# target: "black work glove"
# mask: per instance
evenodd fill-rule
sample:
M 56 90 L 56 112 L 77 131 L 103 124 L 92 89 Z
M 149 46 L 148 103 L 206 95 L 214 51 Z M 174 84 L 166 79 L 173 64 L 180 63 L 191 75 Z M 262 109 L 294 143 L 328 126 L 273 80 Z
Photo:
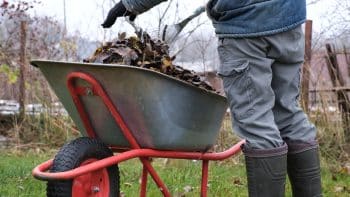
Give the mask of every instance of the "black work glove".
M 136 14 L 134 14 L 126 9 L 122 2 L 121 1 L 115 5 L 108 13 L 107 17 L 103 23 L 104 24 L 101 24 L 103 28 L 108 28 L 112 26 L 115 22 L 118 17 L 120 17 L 129 16 L 129 20 L 132 21 L 134 21 L 136 17 Z

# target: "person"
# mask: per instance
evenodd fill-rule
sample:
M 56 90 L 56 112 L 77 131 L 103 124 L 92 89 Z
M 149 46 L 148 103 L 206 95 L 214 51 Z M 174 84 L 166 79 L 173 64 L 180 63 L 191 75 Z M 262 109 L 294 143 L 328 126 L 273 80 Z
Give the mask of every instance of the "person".
M 212 22 L 219 41 L 218 49 L 220 61 L 218 74 L 222 79 L 225 92 L 230 106 L 234 131 L 242 138 L 247 139 L 242 149 L 245 157 L 249 197 L 277 197 L 285 195 L 286 174 L 288 174 L 291 184 L 293 197 L 309 197 L 322 196 L 318 144 L 316 140 L 316 128 L 310 121 L 299 105 L 300 79 L 300 72 L 304 59 L 304 35 L 301 27 L 306 18 L 306 0 L 252 0 L 248 1 L 232 0 L 210 0 L 206 6 L 207 13 Z M 133 18 L 165 0 L 121 0 L 110 11 L 102 26 L 106 28 L 111 27 L 118 17 L 129 16 Z

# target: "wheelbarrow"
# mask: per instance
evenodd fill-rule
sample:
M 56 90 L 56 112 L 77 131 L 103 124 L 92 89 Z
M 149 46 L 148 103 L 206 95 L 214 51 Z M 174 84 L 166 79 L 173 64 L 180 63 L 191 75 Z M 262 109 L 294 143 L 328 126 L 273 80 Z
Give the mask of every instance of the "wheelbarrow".
M 85 196 L 114 197 L 119 196 L 119 176 L 118 163 L 138 157 L 143 167 L 141 174 L 140 197 L 146 196 L 147 180 L 150 175 L 164 196 L 172 196 L 170 192 L 153 167 L 150 158 L 167 158 L 197 160 L 202 160 L 201 196 L 207 196 L 208 172 L 209 160 L 223 160 L 232 156 L 240 151 L 240 147 L 244 142 L 243 140 L 222 152 L 212 152 L 208 151 L 214 144 L 219 132 L 222 121 L 227 108 L 227 98 L 194 86 L 167 75 L 147 69 L 137 67 L 121 65 L 93 64 L 35 60 L 30 63 L 39 68 L 58 97 L 83 136 L 65 144 L 56 155 L 54 159 L 49 160 L 35 167 L 32 173 L 34 177 L 40 180 L 48 181 L 47 196 Z

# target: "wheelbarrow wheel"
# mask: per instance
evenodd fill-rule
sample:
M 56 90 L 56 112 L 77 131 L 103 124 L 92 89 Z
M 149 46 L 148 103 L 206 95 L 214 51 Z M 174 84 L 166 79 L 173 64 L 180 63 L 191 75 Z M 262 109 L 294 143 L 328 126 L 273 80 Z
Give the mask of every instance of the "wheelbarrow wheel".
M 57 181 L 48 181 L 47 186 L 47 197 L 67 197 L 71 196 L 75 197 L 79 196 L 114 197 L 119 197 L 119 170 L 117 164 L 109 167 L 82 175 L 71 180 Z M 50 172 L 61 172 L 73 169 L 113 155 L 111 150 L 99 140 L 85 137 L 80 137 L 64 145 L 57 154 L 54 159 L 52 169 L 51 167 Z

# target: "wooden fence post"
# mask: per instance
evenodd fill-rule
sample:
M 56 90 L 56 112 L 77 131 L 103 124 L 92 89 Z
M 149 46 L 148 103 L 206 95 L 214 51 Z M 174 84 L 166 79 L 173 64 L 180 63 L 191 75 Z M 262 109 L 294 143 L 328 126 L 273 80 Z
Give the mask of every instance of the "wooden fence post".
M 20 109 L 19 119 L 22 121 L 24 117 L 25 113 L 25 100 L 26 94 L 25 87 L 25 83 L 26 63 L 26 49 L 27 25 L 26 21 L 21 21 L 20 26 L 20 67 L 19 86 L 19 101 Z
M 350 100 L 347 93 L 345 89 L 341 88 L 337 89 L 335 89 L 338 101 L 338 107 L 342 114 L 342 119 L 345 138 L 346 143 L 350 143 Z M 336 52 L 333 51 L 331 46 L 330 44 L 326 44 L 327 56 L 327 61 L 326 61 L 329 74 L 334 88 L 338 86 L 345 87 L 345 81 L 343 76 L 342 76 L 340 68 L 338 62 Z
M 310 70 L 312 54 L 312 22 L 311 20 L 307 20 L 305 24 L 305 55 L 304 60 L 305 58 L 304 64 L 302 69 L 301 92 L 301 97 L 302 105 L 304 109 L 304 111 L 308 112 L 309 104 L 309 88 L 310 74 Z
M 350 78 L 350 57 L 348 53 L 347 48 L 344 44 L 343 46 L 343 52 L 345 56 L 345 61 L 346 61 L 348 73 L 348 77 Z

